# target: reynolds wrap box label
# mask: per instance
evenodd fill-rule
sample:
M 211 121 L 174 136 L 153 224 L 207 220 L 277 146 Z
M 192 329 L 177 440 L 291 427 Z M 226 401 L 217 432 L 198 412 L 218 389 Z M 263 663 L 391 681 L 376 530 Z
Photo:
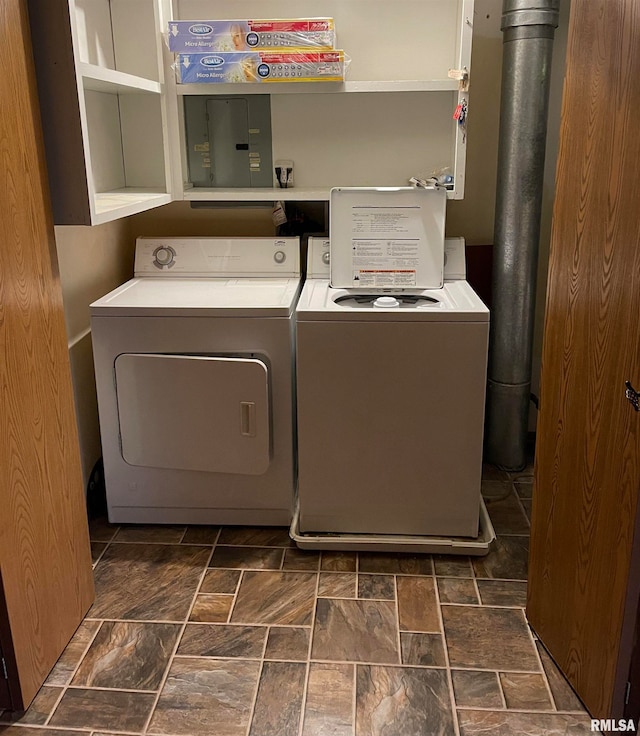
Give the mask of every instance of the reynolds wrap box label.
M 176 58 L 176 67 L 179 83 L 190 83 L 301 82 L 331 81 L 336 82 L 344 82 L 345 63 L 344 52 L 339 50 L 327 52 L 288 53 L 258 52 L 224 52 L 213 54 L 178 54 Z
M 282 50 L 299 49 L 332 50 L 335 45 L 335 37 L 334 22 L 332 18 L 316 18 L 315 19 L 191 21 L 171 21 L 168 25 L 168 39 L 170 51 L 179 53 L 194 52 L 226 52 L 254 50 Z

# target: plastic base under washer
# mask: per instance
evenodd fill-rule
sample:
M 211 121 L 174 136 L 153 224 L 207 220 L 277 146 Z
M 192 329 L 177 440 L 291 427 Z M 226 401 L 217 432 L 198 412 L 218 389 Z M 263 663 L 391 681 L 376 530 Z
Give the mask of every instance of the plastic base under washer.
M 496 536 L 483 499 L 480 505 L 479 534 L 477 538 L 453 538 L 426 536 L 412 536 L 371 534 L 317 533 L 299 533 L 299 510 L 297 504 L 290 530 L 290 536 L 299 548 L 314 550 L 399 552 L 478 556 L 486 555 Z

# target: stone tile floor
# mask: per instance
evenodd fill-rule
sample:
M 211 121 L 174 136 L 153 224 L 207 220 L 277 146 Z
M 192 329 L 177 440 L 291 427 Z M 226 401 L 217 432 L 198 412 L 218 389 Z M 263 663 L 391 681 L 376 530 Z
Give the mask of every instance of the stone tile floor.
M 102 521 L 91 524 L 97 600 L 27 712 L 0 714 L 0 730 L 8 736 L 53 736 L 129 734 L 240 736 L 437 736 L 591 734 L 589 716 L 528 627 L 524 614 L 532 479 L 530 470 L 511 475 L 486 467 L 482 490 L 499 539 L 485 558 L 359 553 L 322 553 L 297 550 L 284 529 L 244 528 L 111 526 Z

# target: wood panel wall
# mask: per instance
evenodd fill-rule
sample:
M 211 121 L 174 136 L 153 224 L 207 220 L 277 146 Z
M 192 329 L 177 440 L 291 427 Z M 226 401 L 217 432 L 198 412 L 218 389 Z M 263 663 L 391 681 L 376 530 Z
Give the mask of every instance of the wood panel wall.
M 63 312 L 48 191 L 25 0 L 1 0 L 0 5 L 0 225 L 0 573 L 4 586 L 11 642 L 5 630 L 1 645 L 17 680 L 10 683 L 14 709 L 28 705 L 91 604 L 93 596 L 90 553 Z

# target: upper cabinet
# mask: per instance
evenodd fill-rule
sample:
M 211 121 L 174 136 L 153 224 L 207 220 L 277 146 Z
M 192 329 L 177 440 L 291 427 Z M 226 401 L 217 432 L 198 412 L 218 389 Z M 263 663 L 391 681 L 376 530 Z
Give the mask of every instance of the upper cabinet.
M 312 17 L 334 17 L 338 46 L 351 58 L 345 82 L 282 82 L 243 84 L 176 84 L 175 75 L 167 73 L 171 115 L 175 116 L 180 142 L 175 160 L 176 189 L 183 189 L 186 200 L 280 199 L 327 200 L 332 186 L 402 186 L 413 176 L 425 177 L 444 168 L 455 178 L 450 198 L 463 197 L 466 139 L 465 126 L 452 119 L 457 106 L 468 103 L 467 84 L 454 77 L 469 73 L 473 15 L 473 0 L 274 0 L 175 0 L 174 20 L 246 19 Z M 230 96 L 228 95 L 270 94 L 272 161 L 287 160 L 294 163 L 294 188 L 235 188 L 192 186 L 194 178 L 189 170 L 189 157 L 183 154 L 191 145 L 185 134 L 184 116 L 185 98 L 189 96 Z
M 156 0 L 29 0 L 29 13 L 54 217 L 56 224 L 97 224 L 136 213 L 172 201 L 161 33 L 168 19 L 167 4 Z
M 463 198 L 467 126 L 452 117 L 459 106 L 467 110 L 474 0 L 225 0 L 29 0 L 32 29 L 55 221 L 60 224 L 97 224 L 179 199 L 224 201 L 327 200 L 332 186 L 403 186 L 412 176 L 425 177 L 444 169 L 454 177 L 448 197 Z M 350 58 L 345 82 L 198 84 L 179 84 L 176 80 L 174 55 L 166 48 L 165 35 L 169 20 L 334 17 L 338 45 Z M 294 187 L 278 188 L 274 169 L 280 159 L 294 162 Z M 259 128 L 261 176 L 257 177 L 252 140 Z M 221 115 L 220 124 L 210 124 L 211 115 Z M 265 101 L 252 105 L 258 94 Z

